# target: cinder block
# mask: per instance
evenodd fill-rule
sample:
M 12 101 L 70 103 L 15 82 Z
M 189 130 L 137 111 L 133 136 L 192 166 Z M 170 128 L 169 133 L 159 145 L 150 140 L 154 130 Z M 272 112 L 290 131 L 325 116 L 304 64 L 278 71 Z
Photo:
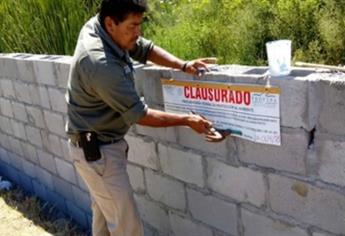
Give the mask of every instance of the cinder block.
M 5 98 L 14 99 L 15 99 L 16 95 L 15 97 L 15 92 L 13 83 L 11 79 L 1 79 L 0 82 L 2 93 Z
M 24 140 L 26 140 L 26 134 L 25 130 L 24 123 L 20 122 L 18 122 L 15 120 L 11 120 L 12 127 L 13 131 L 13 135 L 17 138 Z
M 55 174 L 57 173 L 56 168 L 56 166 L 54 158 L 52 155 L 46 152 L 41 150 L 37 150 L 38 157 L 40 166 L 52 173 Z
M 15 183 L 20 185 L 20 171 L 17 170 L 17 169 L 10 165 L 7 165 L 7 176 L 9 180 Z
M 159 165 L 156 151 L 156 147 L 155 143 L 151 141 L 147 141 L 139 137 L 129 136 L 128 135 L 124 138 L 128 141 L 129 147 L 128 160 L 137 164 L 150 168 L 157 170 Z
M 187 80 L 185 81 L 192 80 L 198 80 L 201 78 L 197 78 L 197 77 L 181 71 L 182 70 L 172 70 L 168 68 L 164 67 L 161 67 L 162 75 L 163 78 L 171 78 L 177 80 Z M 207 79 L 203 77 L 203 80 L 207 80 Z
M 237 214 L 236 205 L 224 201 L 211 196 L 206 196 L 200 193 L 193 190 L 187 190 L 188 201 L 188 205 L 190 209 L 192 216 L 196 219 L 201 221 L 206 224 L 214 227 L 227 233 L 238 235 L 237 228 Z
M 283 222 L 276 220 L 271 219 L 263 215 L 259 215 L 248 211 L 242 208 L 242 220 L 244 227 L 244 236 L 278 236 L 276 235 L 283 236 L 309 236 L 309 234 L 304 230 L 293 225 Z
M 41 105 L 41 97 L 40 92 L 38 86 L 34 84 L 35 85 L 30 85 L 32 84 L 28 85 L 28 87 L 30 95 L 32 101 L 32 105 L 42 106 Z M 49 102 L 48 100 L 48 104 L 49 106 Z
M 58 175 L 63 179 L 73 184 L 77 184 L 77 181 L 75 171 L 73 166 L 69 163 L 58 158 L 55 158 L 56 166 Z
M 65 91 L 59 90 L 60 89 L 49 88 L 48 91 L 51 103 L 52 108 L 55 112 L 56 111 L 63 113 L 67 113 L 67 104 L 65 100 Z
M 60 138 L 57 136 L 52 134 L 45 131 L 41 131 L 41 134 L 43 138 L 43 144 L 44 148 L 55 156 L 62 157 L 63 157 L 62 149 L 60 141 Z
M 29 86 L 26 84 L 19 82 L 14 82 L 14 86 L 17 100 L 24 103 L 28 104 L 32 104 L 32 101 Z
M 65 56 L 61 58 L 55 61 L 54 61 L 53 65 L 57 81 L 57 85 L 61 88 L 64 88 L 64 90 L 67 86 L 68 77 L 69 75 L 70 65 L 72 61 L 72 57 L 68 56 Z
M 158 144 L 158 150 L 159 156 L 161 163 L 161 167 L 164 173 L 174 177 L 188 183 L 196 184 L 200 187 L 204 187 L 204 178 L 202 161 L 202 157 L 199 155 L 185 150 L 181 150 L 171 147 L 160 144 Z
M 56 176 L 53 176 L 53 182 L 55 191 L 60 194 L 66 199 L 72 201 L 74 201 L 74 198 L 72 188 L 73 185 L 66 181 Z
M 25 143 L 23 146 L 23 153 L 25 158 L 29 161 L 33 163 L 37 164 L 39 163 L 37 154 L 36 149 L 36 147 L 28 143 Z
M 281 111 L 280 115 L 281 119 L 281 126 L 285 127 L 289 127 L 298 128 L 302 127 L 310 131 L 315 125 L 315 123 L 309 124 L 308 121 L 308 79 L 305 77 L 295 77 L 293 78 L 271 78 L 272 86 L 277 86 L 281 88 L 280 101 L 280 105 Z
M 33 62 L 34 70 L 36 78 L 36 80 L 39 84 L 52 85 L 54 86 L 55 84 L 55 77 L 53 65 L 53 62 L 50 61 L 36 60 L 34 61 Z
M 22 164 L 24 173 L 32 178 L 36 178 L 37 176 L 37 172 L 36 165 L 35 165 L 28 161 L 24 159 L 22 159 Z
M 26 82 L 33 83 L 35 82 L 35 74 L 32 59 L 31 61 L 30 56 L 27 56 L 27 58 L 18 58 L 16 61 L 18 72 L 18 79 Z
M 9 176 L 8 171 L 9 171 L 8 168 L 8 164 L 2 161 L 1 160 L 0 158 L 0 172 L 3 177 L 7 177 Z
M 66 201 L 67 210 L 69 215 L 84 228 L 87 228 L 88 226 L 88 222 L 86 212 L 83 211 L 76 206 L 74 202 L 70 201 Z
M 14 116 L 12 105 L 10 101 L 10 100 L 5 99 L 1 98 L 0 97 L 0 102 L 1 114 L 7 117 L 9 117 L 13 118 Z
M 7 151 L 3 148 L 0 148 L 0 161 L 1 159 L 4 163 L 9 164 L 9 155 Z
M 156 231 L 152 230 L 154 229 L 148 228 L 145 224 L 144 226 L 144 236 L 156 236 L 156 234 L 157 236 Z
M 17 74 L 18 69 L 17 68 L 16 61 L 11 54 L 0 55 L 0 66 L 1 76 L 7 78 L 15 79 L 18 77 Z
M 27 137 L 30 137 L 30 139 L 28 139 L 28 142 L 35 145 L 39 147 L 43 147 L 43 145 L 40 130 L 34 127 L 30 126 L 25 126 Z
M 9 141 L 10 147 L 9 147 L 11 151 L 19 155 L 19 156 L 23 156 L 23 152 L 21 142 L 18 140 L 12 137 L 9 137 Z
M 22 161 L 23 159 L 19 156 L 17 154 L 13 153 L 10 152 L 9 155 L 9 163 L 11 166 L 16 168 L 17 170 L 22 171 L 23 167 L 22 169 Z
M 323 233 L 319 232 L 315 232 L 311 235 L 314 236 L 333 236 L 331 234 Z
M 0 116 L 0 127 L 2 131 L 2 133 L 5 133 L 11 135 L 13 134 L 12 126 L 10 121 L 12 121 L 8 118 L 3 116 Z
M 43 118 L 43 112 L 39 108 L 31 106 L 28 106 L 26 107 L 28 118 L 29 123 L 32 124 L 37 127 L 41 128 L 45 128 L 45 122 Z
M 215 191 L 241 202 L 248 202 L 260 207 L 265 204 L 265 195 L 266 189 L 264 181 L 264 177 L 262 173 L 246 168 L 242 167 L 236 168 L 214 160 L 209 159 L 208 162 L 207 174 L 208 178 L 207 181 L 210 188 Z
M 159 128 L 155 128 L 146 126 L 136 125 L 136 132 L 139 134 L 151 137 L 159 140 L 171 142 L 176 143 L 177 139 L 177 131 L 175 127 Z
M 320 115 L 318 123 L 318 128 L 322 131 L 327 132 L 338 135 L 344 135 L 345 133 L 344 116 L 345 118 L 345 102 L 344 104 L 345 96 L 345 81 L 344 83 L 345 75 L 334 75 L 330 75 L 329 78 L 323 80 L 319 83 L 321 87 L 322 95 L 322 104 L 320 112 Z
M 89 193 L 81 190 L 81 189 L 74 186 L 72 186 L 73 193 L 75 201 L 74 199 L 74 201 L 78 207 L 85 211 L 89 213 L 91 213 L 91 201 Z
M 320 137 L 320 139 L 316 138 L 317 150 L 318 160 L 320 160 L 319 174 L 321 179 L 327 182 L 331 183 L 345 187 L 345 142 L 343 141 L 337 141 L 327 140 Z
M 1 146 L 6 149 L 10 146 L 9 141 L 8 135 L 3 132 L 0 132 L 0 146 Z M 0 123 L 2 120 L 0 116 L 0 118 Z M 1 129 L 1 125 L 0 127 Z
M 28 119 L 27 114 L 25 108 L 25 106 L 23 104 L 15 102 L 12 102 L 13 112 L 14 112 L 14 116 L 16 119 L 26 123 L 27 121 L 28 123 Z
M 142 169 L 142 168 L 129 164 L 127 166 L 127 170 L 130 180 L 130 182 L 134 191 L 139 192 L 145 192 L 146 188 L 145 189 L 144 178 L 144 173 Z
M 51 190 L 54 190 L 54 186 L 53 177 L 54 179 L 53 175 L 44 169 L 37 166 L 36 169 L 37 170 L 36 177 L 38 178 L 35 178 L 47 188 Z
M 53 133 L 56 134 L 61 135 L 59 136 L 65 137 L 66 135 L 65 131 L 64 124 L 63 116 L 59 114 L 44 110 L 44 117 L 48 130 Z
M 175 214 L 171 213 L 169 215 L 170 219 L 170 223 L 175 236 L 181 236 L 185 235 L 192 236 L 212 236 L 212 230 L 200 224 L 198 224 L 188 219 L 186 219 Z
M 170 230 L 169 217 L 166 211 L 153 202 L 148 200 L 144 197 L 139 195 L 135 195 L 135 199 L 137 203 L 138 207 L 141 217 L 144 221 L 149 222 L 152 226 L 156 228 L 163 233 L 167 234 Z
M 308 133 L 302 130 L 286 130 L 282 129 L 281 136 L 282 144 L 281 146 L 277 146 L 260 144 L 248 141 L 242 139 L 238 139 L 238 145 L 239 159 L 244 162 L 254 164 L 256 164 L 260 166 L 267 167 L 299 174 L 304 175 L 306 172 L 305 160 L 307 155 L 309 140 Z
M 269 193 L 269 197 L 272 208 L 275 212 L 288 215 L 294 218 L 298 221 L 313 225 L 336 234 L 340 234 L 345 232 L 345 226 L 344 222 L 345 216 L 345 199 L 344 195 L 330 190 L 315 187 L 307 183 L 271 174 L 273 175 L 269 175 L 269 184 L 270 188 Z
M 51 109 L 50 105 L 50 101 L 47 88 L 46 87 L 40 86 L 39 88 L 38 86 L 38 91 L 40 103 L 39 104 L 43 107 L 47 109 Z
M 70 156 L 68 144 L 68 140 L 64 138 L 61 138 L 60 140 L 63 156 L 64 160 L 65 160 L 70 163 L 72 163 L 72 157 Z
M 164 105 L 162 87 L 160 79 L 162 78 L 162 74 L 159 68 L 155 68 L 151 67 L 148 69 L 144 69 L 145 73 L 146 76 L 145 81 L 143 84 L 143 93 L 145 98 L 145 102 L 151 107 L 153 105 Z
M 174 180 L 168 178 L 160 175 L 150 170 L 146 170 L 145 173 L 146 180 L 148 193 L 154 200 L 161 202 L 166 205 L 170 207 L 184 211 L 186 206 L 185 192 L 183 184 Z
M 223 141 L 218 143 L 212 143 L 205 141 L 204 136 L 197 133 L 193 130 L 191 128 L 183 127 L 179 127 L 177 128 L 178 134 L 178 143 L 183 146 L 186 147 L 191 148 L 205 152 L 215 154 L 223 157 L 226 158 L 234 155 L 235 150 L 231 148 L 228 153 L 227 145 L 227 141 Z M 228 139 L 232 139 L 229 136 Z

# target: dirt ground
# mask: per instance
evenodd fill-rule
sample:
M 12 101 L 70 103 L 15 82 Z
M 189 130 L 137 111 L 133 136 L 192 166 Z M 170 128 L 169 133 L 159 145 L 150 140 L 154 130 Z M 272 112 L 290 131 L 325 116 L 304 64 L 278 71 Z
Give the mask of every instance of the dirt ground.
M 8 205 L 3 198 L 0 198 L 0 235 L 16 236 L 14 235 L 23 236 L 30 236 L 34 235 L 47 236 L 54 235 L 45 231 L 41 226 L 37 225 L 31 220 L 27 218 L 20 212 L 14 208 Z
M 63 236 L 67 235 L 76 236 L 89 235 L 86 233 L 77 228 L 76 224 L 65 218 L 61 217 L 61 214 L 52 206 L 39 200 L 35 197 L 26 196 L 20 189 L 16 188 L 9 191 L 0 190 L 0 235 L 13 236 L 48 236 L 52 235 L 57 236 Z

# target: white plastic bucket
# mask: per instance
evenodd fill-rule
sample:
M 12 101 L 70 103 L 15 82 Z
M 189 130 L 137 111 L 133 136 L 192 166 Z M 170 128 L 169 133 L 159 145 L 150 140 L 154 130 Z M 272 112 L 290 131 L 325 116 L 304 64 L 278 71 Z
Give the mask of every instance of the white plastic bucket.
M 269 72 L 271 76 L 284 76 L 289 74 L 291 70 L 291 41 L 289 40 L 279 40 L 275 41 L 267 42 L 266 45 L 267 54 L 269 67 Z

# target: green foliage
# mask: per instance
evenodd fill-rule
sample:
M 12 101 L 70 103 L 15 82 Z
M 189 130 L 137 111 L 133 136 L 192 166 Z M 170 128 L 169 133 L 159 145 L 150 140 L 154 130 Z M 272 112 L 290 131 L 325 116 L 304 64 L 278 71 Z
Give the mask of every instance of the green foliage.
M 23 0 L 19 1 L 15 0 L 2 0 L 0 4 L 0 52 L 24 52 L 48 54 L 72 54 L 74 50 L 77 38 L 81 27 L 85 22 L 95 11 L 96 4 L 95 1 L 85 0 Z
M 152 39 L 155 43 L 164 47 L 181 57 L 190 59 L 203 56 L 215 56 L 219 58 L 221 63 L 262 64 L 266 63 L 265 43 L 270 40 L 283 39 L 292 39 L 294 60 L 333 64 L 345 64 L 345 5 L 342 0 L 255 0 L 186 0 L 182 1 L 164 0 L 152 0 L 150 5 L 155 14 L 150 14 L 149 18 L 153 23 L 145 28 L 146 36 Z
M 345 64 L 345 5 L 342 0 L 226 0 L 148 0 L 150 9 L 143 27 L 144 36 L 152 40 L 158 45 L 178 56 L 185 59 L 210 56 L 218 57 L 220 63 L 230 64 L 234 63 L 256 65 L 266 64 L 266 53 L 265 42 L 280 39 L 292 39 L 294 60 L 300 60 L 310 62 L 333 64 Z M 101 0 L 1 0 L 0 5 L 0 52 L 22 52 L 60 54 L 72 54 L 74 49 L 79 30 L 86 20 L 94 14 L 97 4 Z

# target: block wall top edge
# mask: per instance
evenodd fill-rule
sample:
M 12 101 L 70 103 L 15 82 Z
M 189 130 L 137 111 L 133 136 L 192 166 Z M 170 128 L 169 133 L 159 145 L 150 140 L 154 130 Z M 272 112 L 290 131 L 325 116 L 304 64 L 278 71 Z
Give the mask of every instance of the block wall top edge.
M 230 64 L 228 65 L 211 65 L 210 68 L 211 72 L 207 73 L 208 76 L 216 75 L 231 76 L 235 76 L 238 78 L 260 78 L 265 76 L 268 71 L 268 66 L 250 66 L 244 65 Z M 312 68 L 292 67 L 291 73 L 285 78 L 303 77 L 307 77 L 312 74 L 316 73 L 316 70 Z M 162 72 L 171 71 L 171 68 L 162 67 L 154 65 L 149 65 L 141 68 L 148 72 Z M 184 73 L 178 70 L 174 70 L 171 72 Z M 282 79 L 285 77 L 281 77 Z
M 72 59 L 72 57 L 71 56 L 61 55 L 51 55 L 39 54 L 21 53 L 0 53 L 0 58 L 4 58 L 22 60 L 42 61 L 67 61 Z

